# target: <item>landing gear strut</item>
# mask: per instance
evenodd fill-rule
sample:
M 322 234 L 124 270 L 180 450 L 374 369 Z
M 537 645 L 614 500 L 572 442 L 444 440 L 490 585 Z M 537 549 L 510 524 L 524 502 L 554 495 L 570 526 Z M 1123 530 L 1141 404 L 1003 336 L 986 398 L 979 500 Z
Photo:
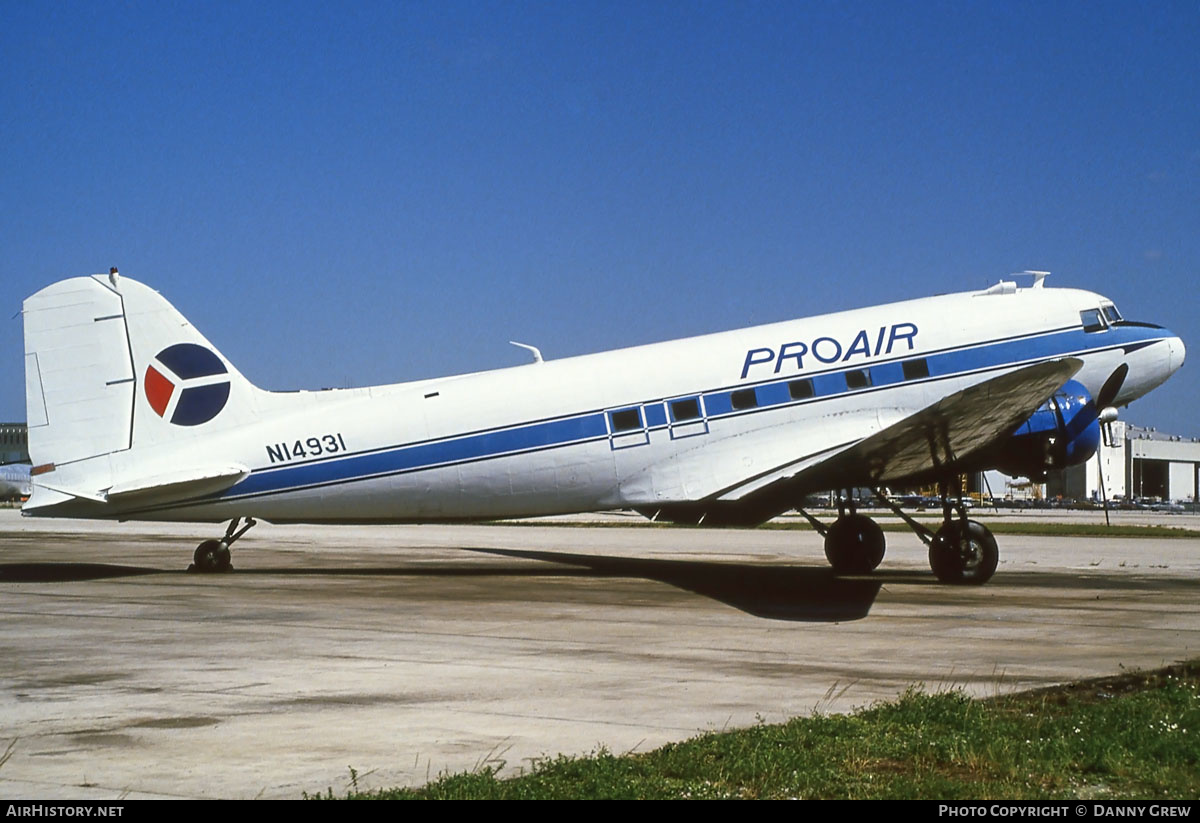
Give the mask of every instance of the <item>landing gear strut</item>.
M 194 562 L 188 570 L 203 573 L 227 572 L 232 570 L 230 546 L 257 523 L 253 518 L 247 517 L 243 526 L 239 529 L 242 518 L 238 517 L 233 519 L 229 525 L 223 538 L 206 540 L 200 543 L 194 554 Z

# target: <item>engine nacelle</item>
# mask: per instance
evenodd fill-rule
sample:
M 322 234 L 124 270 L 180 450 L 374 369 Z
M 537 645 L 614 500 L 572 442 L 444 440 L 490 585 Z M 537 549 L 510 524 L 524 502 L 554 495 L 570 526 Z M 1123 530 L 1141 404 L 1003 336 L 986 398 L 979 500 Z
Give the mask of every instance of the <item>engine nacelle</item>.
M 1033 413 L 995 453 L 993 466 L 1006 474 L 1038 480 L 1044 479 L 1046 472 L 1080 464 L 1088 460 L 1097 450 L 1101 436 L 1096 404 L 1086 387 L 1072 379 Z

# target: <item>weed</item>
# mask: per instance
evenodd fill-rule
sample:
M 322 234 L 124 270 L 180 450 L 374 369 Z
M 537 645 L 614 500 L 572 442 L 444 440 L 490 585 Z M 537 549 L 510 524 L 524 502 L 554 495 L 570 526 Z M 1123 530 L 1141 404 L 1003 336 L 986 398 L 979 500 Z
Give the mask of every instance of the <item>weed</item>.
M 897 699 L 840 715 L 817 714 L 778 725 L 759 723 L 745 730 L 710 733 L 649 752 L 617 756 L 602 747 L 584 757 L 537 758 L 518 776 L 500 780 L 504 763 L 493 748 L 471 772 L 441 776 L 421 789 L 402 788 L 347 795 L 364 798 L 968 798 L 1043 799 L 1081 798 L 1194 797 L 1200 794 L 1200 660 L 1156 672 L 1128 672 L 1118 677 L 975 701 L 956 689 L 932 693 L 912 686 Z M 835 683 L 822 701 L 826 706 L 846 692 Z

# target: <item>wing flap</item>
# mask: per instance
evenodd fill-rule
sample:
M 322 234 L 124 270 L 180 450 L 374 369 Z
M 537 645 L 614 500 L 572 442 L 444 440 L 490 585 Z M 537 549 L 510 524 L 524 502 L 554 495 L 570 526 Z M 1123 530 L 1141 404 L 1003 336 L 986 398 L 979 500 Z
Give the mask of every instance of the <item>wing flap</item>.
M 632 474 L 622 480 L 620 506 L 652 506 L 663 502 L 698 501 L 720 496 L 732 488 L 741 488 L 749 484 L 762 485 L 782 471 L 793 473 L 859 441 L 864 435 L 883 429 L 878 409 L 870 408 L 856 412 L 824 416 L 810 426 L 777 425 L 723 438 L 714 442 L 698 437 L 696 447 L 650 465 L 644 471 Z
M 849 448 L 853 448 L 854 443 L 846 443 L 828 450 L 806 456 L 788 464 L 779 467 L 761 476 L 740 484 L 717 497 L 718 501 L 726 502 L 739 500 L 757 491 L 768 487 L 780 481 L 793 477 L 807 469 L 830 459 Z

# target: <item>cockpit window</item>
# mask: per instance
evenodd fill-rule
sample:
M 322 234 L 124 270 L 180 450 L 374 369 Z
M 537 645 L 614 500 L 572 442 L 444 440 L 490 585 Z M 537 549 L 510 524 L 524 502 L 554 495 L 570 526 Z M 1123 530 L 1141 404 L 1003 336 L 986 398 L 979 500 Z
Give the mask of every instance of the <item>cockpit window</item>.
M 1102 317 L 1099 309 L 1087 309 L 1080 312 L 1081 321 L 1085 332 L 1096 332 L 1105 330 L 1107 327 Z
M 1102 307 L 1103 312 L 1110 324 L 1115 324 L 1121 321 L 1122 318 L 1119 312 L 1114 305 L 1108 305 Z

